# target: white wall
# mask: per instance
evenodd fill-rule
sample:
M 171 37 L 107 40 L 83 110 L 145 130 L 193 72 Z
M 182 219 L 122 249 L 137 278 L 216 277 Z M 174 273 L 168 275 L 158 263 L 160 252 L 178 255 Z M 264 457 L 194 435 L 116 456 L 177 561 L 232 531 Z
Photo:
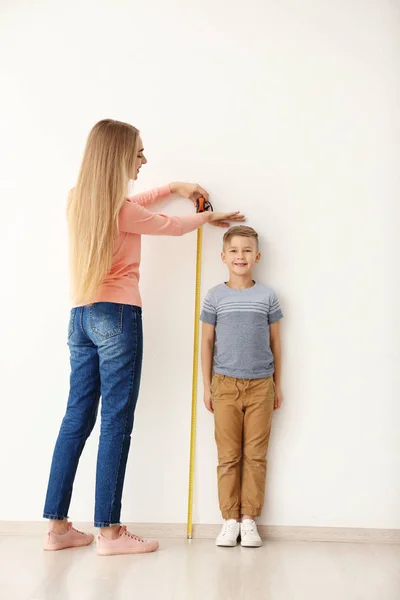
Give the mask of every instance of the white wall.
M 40 520 L 53 444 L 65 408 L 69 373 L 67 347 L 68 293 L 64 212 L 66 191 L 74 183 L 87 132 L 99 118 L 111 117 L 132 122 L 142 130 L 149 161 L 137 190 L 178 179 L 197 180 L 209 189 L 218 209 L 243 209 L 261 236 L 264 259 L 256 276 L 277 288 L 286 316 L 283 327 L 285 407 L 274 418 L 266 508 L 261 522 L 272 524 L 384 527 L 400 527 L 400 453 L 398 385 L 399 346 L 398 225 L 399 75 L 399 6 L 389 0 L 247 1 L 210 0 L 63 2 L 3 2 L 0 31 L 2 65 L 1 136 L 1 417 L 0 455 L 1 469 L 0 520 Z M 183 239 L 144 239 L 142 285 L 145 309 L 145 358 L 144 375 L 126 484 L 124 520 L 183 523 L 186 519 L 191 386 L 191 367 L 195 233 Z M 216 459 L 211 418 L 199 403 L 195 522 L 219 522 L 215 470 Z M 71 515 L 77 520 L 92 520 L 97 429 L 87 446 L 78 475 Z M 220 231 L 206 228 L 202 293 L 226 276 L 219 262 Z M 191 210 L 189 204 L 178 200 L 167 209 L 181 214 Z

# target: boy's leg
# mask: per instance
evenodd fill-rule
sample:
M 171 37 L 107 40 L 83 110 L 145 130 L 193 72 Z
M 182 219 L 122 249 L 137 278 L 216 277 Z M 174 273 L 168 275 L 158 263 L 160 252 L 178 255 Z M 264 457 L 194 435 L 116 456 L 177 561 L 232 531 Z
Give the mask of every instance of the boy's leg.
M 224 519 L 240 519 L 240 491 L 242 444 L 243 422 L 244 413 L 239 388 L 241 381 L 236 379 L 216 374 L 213 379 L 212 386 L 215 426 L 215 437 L 218 453 L 218 491 L 220 508 Z
M 261 514 L 264 501 L 267 462 L 266 457 L 269 441 L 275 396 L 273 378 L 250 380 L 244 394 L 244 401 L 245 411 L 244 415 L 243 454 L 241 493 L 241 514 L 255 518 Z

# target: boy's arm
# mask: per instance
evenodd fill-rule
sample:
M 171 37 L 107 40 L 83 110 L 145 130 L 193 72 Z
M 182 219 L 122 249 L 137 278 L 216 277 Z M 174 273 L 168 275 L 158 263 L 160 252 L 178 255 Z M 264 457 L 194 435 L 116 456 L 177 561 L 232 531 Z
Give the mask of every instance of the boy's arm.
M 281 363 L 282 361 L 281 354 L 280 325 L 279 320 L 270 325 L 270 340 L 271 350 L 273 354 L 274 358 L 275 368 L 274 376 L 275 392 L 275 403 L 274 408 L 278 410 L 281 406 L 283 401 L 283 396 L 281 386 Z
M 204 402 L 206 407 L 210 412 L 214 412 L 213 407 L 211 391 L 212 370 L 215 335 L 215 326 L 207 322 L 203 322 L 202 325 L 201 358 L 201 362 L 204 388 Z

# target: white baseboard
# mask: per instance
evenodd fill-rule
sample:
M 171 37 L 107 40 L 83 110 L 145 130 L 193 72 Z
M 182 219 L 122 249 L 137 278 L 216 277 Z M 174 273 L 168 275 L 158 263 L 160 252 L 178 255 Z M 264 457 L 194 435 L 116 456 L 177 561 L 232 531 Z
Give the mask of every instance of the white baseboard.
M 329 527 L 287 526 L 271 526 L 259 525 L 258 529 L 262 537 L 269 540 L 282 541 L 329 542 L 355 543 L 400 544 L 400 529 L 378 529 Z M 186 539 L 186 524 L 168 524 L 132 523 L 127 526 L 137 534 L 146 538 L 165 538 Z M 26 522 L 0 521 L 0 536 L 31 536 L 42 535 L 46 529 L 45 521 Z M 220 531 L 221 524 L 193 525 L 193 539 L 214 539 Z M 93 531 L 93 525 L 89 523 L 75 523 L 77 528 L 87 531 Z

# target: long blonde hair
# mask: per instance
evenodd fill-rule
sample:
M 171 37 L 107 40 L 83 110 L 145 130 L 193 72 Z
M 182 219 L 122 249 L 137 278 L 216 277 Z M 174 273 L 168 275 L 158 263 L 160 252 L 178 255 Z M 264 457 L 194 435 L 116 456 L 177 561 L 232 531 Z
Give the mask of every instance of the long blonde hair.
M 97 123 L 89 134 L 76 186 L 70 193 L 67 213 L 70 245 L 70 257 L 72 292 L 74 304 L 84 304 L 89 303 L 111 269 L 114 243 L 118 230 L 118 216 L 127 194 L 129 181 L 133 176 L 134 165 L 138 150 L 139 132 L 134 126 L 121 122 L 108 119 Z

